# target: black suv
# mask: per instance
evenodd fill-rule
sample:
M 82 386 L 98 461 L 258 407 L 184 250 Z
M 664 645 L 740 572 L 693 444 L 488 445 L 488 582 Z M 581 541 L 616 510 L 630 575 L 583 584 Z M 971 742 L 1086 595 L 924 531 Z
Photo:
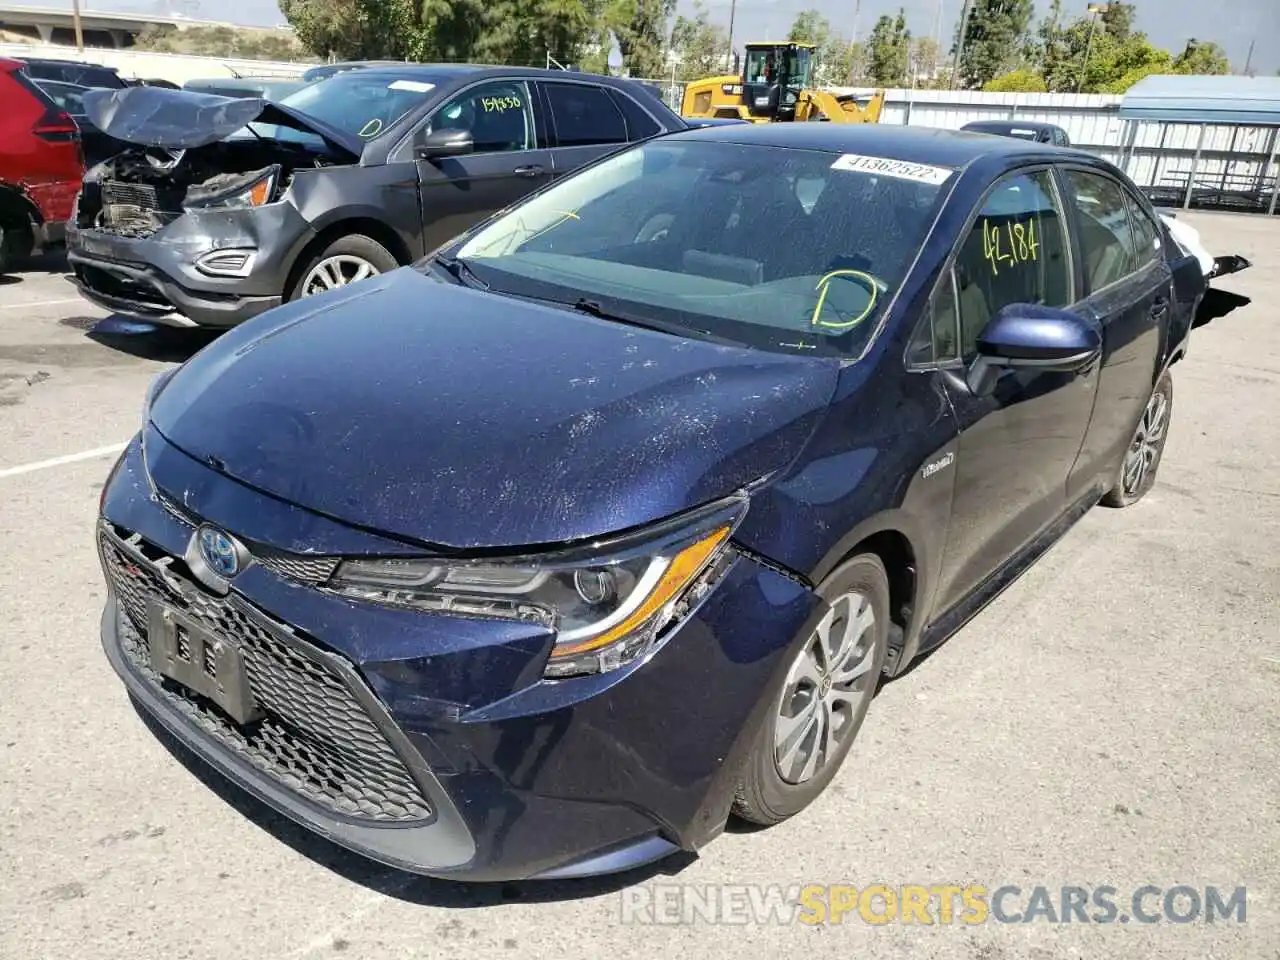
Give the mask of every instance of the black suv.
M 278 304 L 388 271 L 425 255 L 487 216 L 623 144 L 686 126 L 652 90 L 628 80 L 561 71 L 456 65 L 376 67 L 341 72 L 272 102 L 261 98 L 232 99 L 145 86 L 84 94 L 88 118 L 105 132 L 136 146 L 89 171 L 68 236 L 68 256 L 77 286 L 88 299 L 111 310 L 181 325 L 232 326 Z

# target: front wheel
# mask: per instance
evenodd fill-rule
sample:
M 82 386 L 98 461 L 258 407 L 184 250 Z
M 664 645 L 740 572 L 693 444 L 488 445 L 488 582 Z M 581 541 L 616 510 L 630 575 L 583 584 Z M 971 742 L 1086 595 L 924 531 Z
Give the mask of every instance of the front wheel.
M 819 796 L 834 777 L 853 744 L 877 688 L 886 659 L 889 629 L 890 593 L 887 573 L 878 556 L 862 553 L 839 567 L 817 590 L 827 605 L 818 623 L 797 639 L 790 649 L 790 665 L 784 686 L 762 727 L 739 783 L 733 811 L 744 820 L 763 825 L 773 825 L 800 812 Z
M 396 269 L 400 264 L 387 249 L 369 236 L 350 234 L 338 238 L 310 259 L 303 268 L 289 296 L 290 300 L 325 292 Z
M 1134 504 L 1147 494 L 1154 484 L 1166 443 L 1173 403 L 1173 388 L 1170 373 L 1164 372 L 1151 395 L 1122 464 L 1115 486 L 1103 496 L 1101 503 L 1106 506 L 1120 508 Z

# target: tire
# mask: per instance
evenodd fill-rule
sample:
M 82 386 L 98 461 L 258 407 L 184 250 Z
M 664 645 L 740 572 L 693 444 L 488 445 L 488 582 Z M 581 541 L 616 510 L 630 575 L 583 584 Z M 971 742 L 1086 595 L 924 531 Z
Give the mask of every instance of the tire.
M 333 241 L 308 260 L 298 273 L 288 296 L 290 301 L 336 288 L 366 277 L 385 273 L 398 268 L 401 264 L 385 247 L 370 237 L 359 234 L 348 234 Z M 341 283 L 334 283 L 327 287 L 316 287 L 317 270 L 333 279 L 340 275 L 346 277 Z M 330 264 L 334 269 L 320 270 L 322 264 Z M 365 267 L 370 271 L 363 276 L 359 275 Z
M 788 649 L 788 677 L 764 722 L 744 766 L 733 806 L 733 814 L 754 824 L 773 825 L 799 813 L 823 792 L 840 768 L 857 735 L 880 680 L 886 659 L 890 622 L 890 594 L 888 576 L 878 556 L 861 553 L 843 564 L 816 590 L 827 606 L 817 627 L 807 629 Z M 810 653 L 822 650 L 819 638 L 823 627 L 854 623 L 865 617 L 864 608 L 873 618 L 859 636 L 856 626 L 833 651 L 838 674 L 847 673 L 851 682 L 831 684 L 829 675 L 821 676 Z M 827 717 L 826 732 L 836 735 L 808 773 L 806 745 L 816 748 L 823 732 L 813 726 Z M 786 719 L 808 715 L 814 718 L 786 730 Z M 806 710 L 824 690 L 829 691 L 825 700 Z M 841 661 L 840 650 L 849 652 L 851 659 Z M 827 637 L 836 636 L 837 630 L 828 629 Z M 785 734 L 779 744 L 779 729 Z
M 1154 485 L 1165 447 L 1173 409 L 1173 386 L 1170 374 L 1166 371 L 1157 382 L 1120 466 L 1114 487 L 1103 496 L 1101 502 L 1105 507 L 1120 508 L 1131 506 L 1143 498 Z M 1140 465 L 1138 457 L 1144 458 Z

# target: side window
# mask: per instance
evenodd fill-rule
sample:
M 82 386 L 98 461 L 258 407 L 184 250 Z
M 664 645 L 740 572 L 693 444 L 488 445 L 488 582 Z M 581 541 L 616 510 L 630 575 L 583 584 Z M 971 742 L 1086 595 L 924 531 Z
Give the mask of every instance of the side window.
M 925 310 L 909 349 L 908 362 L 913 365 L 942 364 L 959 358 L 959 328 L 954 271 L 949 269 L 941 279 Z
M 662 128 L 636 101 L 626 94 L 614 90 L 609 93 L 620 109 L 625 119 L 629 141 L 641 140 L 660 133 Z
M 1131 227 L 1123 188 L 1116 182 L 1102 175 L 1079 170 L 1068 170 L 1064 172 L 1070 185 L 1080 217 L 1081 229 L 1080 239 L 1085 270 L 1091 293 L 1123 279 L 1138 269 L 1137 244 Z
M 559 146 L 567 147 L 627 142 L 627 128 L 622 114 L 606 90 L 593 85 L 550 82 L 543 84 L 557 137 Z
M 535 143 L 533 114 L 526 84 L 521 81 L 496 81 L 480 84 L 465 91 L 443 105 L 432 115 L 422 134 L 447 129 L 468 130 L 473 134 L 475 153 L 505 152 L 532 149 Z
M 1064 308 L 1075 301 L 1072 269 L 1061 202 L 1051 174 L 1044 170 L 1026 174 L 1014 174 L 1001 181 L 987 198 L 955 258 L 956 304 L 960 320 L 960 355 L 967 357 L 975 352 L 978 335 L 997 312 L 1010 304 L 1021 303 Z
M 1064 130 L 1060 129 L 1056 129 L 1054 132 L 1054 141 L 1055 145 L 1066 147 L 1069 146 L 1069 140 Z
M 1136 269 L 1142 269 L 1160 257 L 1160 231 L 1158 225 L 1132 196 L 1127 196 L 1132 225 L 1137 245 Z

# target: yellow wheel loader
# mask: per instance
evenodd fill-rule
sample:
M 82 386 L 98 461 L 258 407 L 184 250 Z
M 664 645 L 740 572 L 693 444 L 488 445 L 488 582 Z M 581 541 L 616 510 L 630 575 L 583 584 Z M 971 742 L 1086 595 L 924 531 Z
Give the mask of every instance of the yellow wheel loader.
M 734 119 L 757 123 L 803 121 L 821 121 L 845 123 L 878 123 L 884 100 L 884 90 L 878 90 L 862 105 L 851 95 L 840 96 L 811 87 L 815 48 L 813 44 L 764 42 L 747 44 L 742 76 L 713 77 L 691 82 L 684 90 L 681 113 L 686 119 Z

